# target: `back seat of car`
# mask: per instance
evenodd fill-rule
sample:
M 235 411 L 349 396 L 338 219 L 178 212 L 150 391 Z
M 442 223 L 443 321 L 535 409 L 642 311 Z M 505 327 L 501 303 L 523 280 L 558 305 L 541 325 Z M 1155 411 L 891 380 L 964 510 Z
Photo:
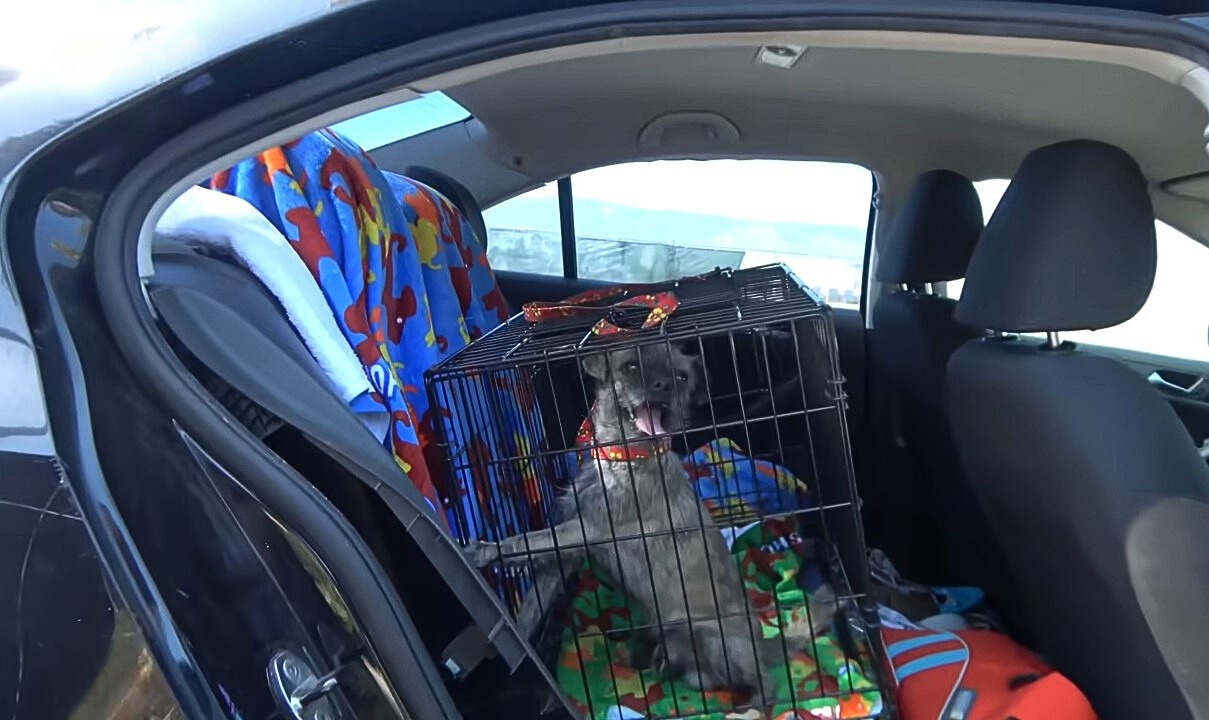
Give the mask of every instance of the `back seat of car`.
M 232 258 L 173 239 L 157 238 L 152 251 L 154 273 L 146 287 L 170 343 L 189 369 L 230 414 L 320 489 L 359 530 L 393 581 L 410 611 L 423 618 L 421 636 L 431 655 L 449 654 L 451 645 L 474 661 L 497 653 L 511 672 L 517 672 L 529 654 L 505 617 L 505 611 L 481 575 L 462 560 L 460 548 L 385 447 L 366 428 L 359 417 L 330 389 L 331 385 L 274 296 L 251 273 Z

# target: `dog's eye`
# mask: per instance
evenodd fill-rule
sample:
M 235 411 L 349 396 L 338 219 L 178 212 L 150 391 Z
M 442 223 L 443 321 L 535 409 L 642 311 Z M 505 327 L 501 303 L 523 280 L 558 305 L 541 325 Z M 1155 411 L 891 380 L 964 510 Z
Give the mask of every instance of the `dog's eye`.
M 636 372 L 639 368 L 638 363 L 634 361 L 631 361 L 624 364 L 622 368 L 625 372 L 631 373 Z
M 676 379 L 681 382 L 687 382 L 688 378 L 688 374 L 684 372 L 680 372 L 676 374 Z

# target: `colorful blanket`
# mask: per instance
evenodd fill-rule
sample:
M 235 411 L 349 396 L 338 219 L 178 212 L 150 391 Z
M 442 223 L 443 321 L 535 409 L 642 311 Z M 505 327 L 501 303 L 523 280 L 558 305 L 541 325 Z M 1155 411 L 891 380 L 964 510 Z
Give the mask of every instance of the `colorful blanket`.
M 881 697 L 860 664 L 851 660 L 829 635 L 818 636 L 810 649 L 789 652 L 787 662 L 774 668 L 775 696 L 764 710 L 733 711 L 735 707 L 750 704 L 729 691 L 700 692 L 651 670 L 638 670 L 630 663 L 635 651 L 627 630 L 647 622 L 623 595 L 586 569 L 573 596 L 561 642 L 557 680 L 582 715 L 602 720 L 625 718 L 771 718 L 778 720 L 817 718 L 869 718 L 881 711 Z M 734 537 L 731 548 L 754 607 L 771 606 L 773 593 L 781 612 L 761 617 L 765 638 L 776 638 L 784 622 L 803 622 L 808 595 L 799 582 L 804 564 L 799 552 L 801 542 L 788 520 L 769 520 L 748 526 Z
M 425 371 L 506 319 L 509 309 L 469 222 L 448 200 L 424 185 L 379 169 L 358 146 L 327 129 L 258 154 L 209 179 L 209 187 L 248 200 L 287 237 L 318 283 L 341 329 L 364 366 L 374 389 L 349 403 L 356 413 L 388 413 L 390 427 L 384 442 L 406 474 L 434 508 L 443 511 L 452 528 L 459 517 L 469 525 L 456 529 L 472 538 L 530 530 L 546 499 L 532 476 L 523 477 L 519 491 L 514 476 L 505 481 L 489 468 L 448 478 L 442 450 L 436 445 L 439 423 L 444 423 L 451 436 L 451 454 L 512 457 L 525 454 L 525 435 L 516 429 L 542 427 L 534 407 L 507 400 L 500 407 L 504 416 L 495 427 L 469 427 L 430 407 L 424 384 Z M 460 392 L 485 396 L 503 391 L 482 381 L 464 384 Z M 503 505 L 498 498 L 511 495 L 515 502 Z
M 557 673 L 560 684 L 583 716 L 607 720 L 649 718 L 772 718 L 782 720 L 801 718 L 866 718 L 881 711 L 880 695 L 859 664 L 850 660 L 830 636 L 819 637 L 808 650 L 791 653 L 785 665 L 775 668 L 776 696 L 763 711 L 732 712 L 740 699 L 729 691 L 699 692 L 650 670 L 639 670 L 630 663 L 636 651 L 627 630 L 648 623 L 623 595 L 585 566 L 564 619 Z M 777 637 L 781 627 L 808 622 L 806 609 L 809 598 L 808 587 L 817 587 L 822 574 L 801 559 L 802 539 L 789 518 L 759 520 L 766 515 L 808 507 L 811 502 L 806 485 L 782 466 L 745 455 L 737 443 L 723 437 L 703 446 L 684 459 L 685 470 L 731 547 L 754 608 L 777 608 L 760 615 L 765 637 Z
M 686 458 L 684 465 L 700 496 L 719 524 L 733 526 L 746 524 L 768 515 L 796 510 L 808 506 L 810 500 L 807 488 L 796 476 L 774 463 L 745 456 L 738 444 L 728 438 L 721 438 L 706 444 Z

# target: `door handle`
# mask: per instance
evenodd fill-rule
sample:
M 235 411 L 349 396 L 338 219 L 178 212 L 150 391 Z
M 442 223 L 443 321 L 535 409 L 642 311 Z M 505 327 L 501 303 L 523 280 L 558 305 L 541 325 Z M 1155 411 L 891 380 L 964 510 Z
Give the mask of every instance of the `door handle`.
M 1205 386 L 1205 377 L 1182 373 L 1178 373 L 1178 377 L 1164 377 L 1163 371 L 1155 370 L 1148 377 L 1148 381 L 1155 386 L 1175 394 L 1185 396 L 1200 395 Z M 1173 373 L 1167 373 L 1169 376 Z
M 330 695 L 340 687 L 336 676 L 343 667 L 339 668 L 325 675 L 318 675 L 311 664 L 301 656 L 289 650 L 284 650 L 275 654 L 270 660 L 267 672 L 271 691 L 285 717 L 291 720 L 339 720 L 340 715 L 338 707 Z

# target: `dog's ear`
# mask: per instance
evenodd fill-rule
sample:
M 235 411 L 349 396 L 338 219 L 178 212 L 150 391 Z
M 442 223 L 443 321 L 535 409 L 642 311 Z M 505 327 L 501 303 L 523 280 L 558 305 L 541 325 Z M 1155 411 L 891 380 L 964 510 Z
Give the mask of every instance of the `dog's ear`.
M 583 369 L 589 376 L 602 381 L 606 378 L 607 372 L 607 359 L 605 353 L 596 353 L 582 358 L 581 363 Z

